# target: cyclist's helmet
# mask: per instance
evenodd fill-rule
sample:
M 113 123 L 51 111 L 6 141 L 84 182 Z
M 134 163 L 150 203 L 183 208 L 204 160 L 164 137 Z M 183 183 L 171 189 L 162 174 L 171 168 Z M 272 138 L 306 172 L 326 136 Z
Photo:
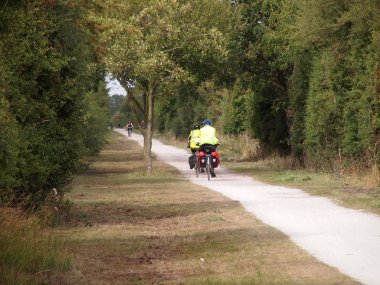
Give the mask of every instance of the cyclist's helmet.
M 203 124 L 206 125 L 210 125 L 211 127 L 211 121 L 207 119 L 203 121 Z
M 194 128 L 195 129 L 200 129 L 200 124 L 196 123 L 195 122 L 193 126 Z

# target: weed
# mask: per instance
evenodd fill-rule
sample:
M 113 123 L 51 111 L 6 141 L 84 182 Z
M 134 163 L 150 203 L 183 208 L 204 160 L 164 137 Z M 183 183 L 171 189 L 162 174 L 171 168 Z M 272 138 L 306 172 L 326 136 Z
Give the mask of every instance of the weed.
M 226 220 L 223 218 L 223 217 L 215 215 L 211 215 L 208 219 L 209 219 L 209 221 L 217 222 L 224 221 Z
M 285 181 L 290 182 L 294 182 L 295 181 L 295 177 L 293 176 L 290 177 L 285 179 Z

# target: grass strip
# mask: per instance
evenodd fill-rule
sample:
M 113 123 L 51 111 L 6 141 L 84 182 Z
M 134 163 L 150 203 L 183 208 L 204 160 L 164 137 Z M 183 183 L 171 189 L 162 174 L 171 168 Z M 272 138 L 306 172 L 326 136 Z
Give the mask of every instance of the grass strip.
M 133 141 L 129 140 L 114 132 L 109 143 L 98 157 L 91 158 L 92 163 L 88 171 L 75 178 L 72 192 L 66 196 L 74 203 L 71 223 L 56 230 L 68 240 L 68 246 L 74 255 L 73 269 L 65 278 L 65 284 L 261 284 L 359 284 L 334 269 L 321 263 L 289 241 L 287 237 L 278 231 L 262 223 L 243 209 L 240 204 L 217 193 L 193 184 L 182 178 L 175 169 L 159 161 L 154 161 L 154 174 L 148 177 L 144 175 L 141 148 Z
M 308 170 L 300 170 L 278 169 L 264 161 L 258 162 L 225 162 L 224 165 L 238 173 L 248 175 L 262 182 L 269 184 L 301 189 L 312 195 L 328 197 L 335 203 L 344 207 L 363 210 L 380 215 L 380 186 L 367 186 L 365 182 L 360 177 L 343 175 L 339 177 L 326 173 L 316 172 Z

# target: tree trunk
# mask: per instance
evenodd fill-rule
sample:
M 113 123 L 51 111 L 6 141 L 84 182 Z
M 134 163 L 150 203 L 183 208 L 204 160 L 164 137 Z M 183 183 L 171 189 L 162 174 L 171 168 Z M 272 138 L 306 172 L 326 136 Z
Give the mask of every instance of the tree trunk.
M 132 109 L 133 114 L 135 119 L 143 136 L 144 140 L 143 151 L 143 155 L 145 163 L 145 171 L 146 175 L 150 175 L 152 172 L 152 159 L 151 153 L 153 130 L 153 112 L 154 108 L 153 101 L 153 89 L 149 85 L 148 91 L 143 94 L 143 106 L 141 106 L 134 96 L 133 90 L 129 90 L 128 94 L 128 98 L 134 107 Z M 141 122 L 139 119 L 139 114 L 143 114 L 143 119 Z
M 147 104 L 146 108 L 147 114 L 146 118 L 147 118 L 145 134 L 144 139 L 144 145 L 145 167 L 145 171 L 146 175 L 150 175 L 151 174 L 153 169 L 152 166 L 152 157 L 151 150 L 152 146 L 153 128 L 153 113 L 154 108 L 153 91 L 150 87 L 147 96 Z
M 128 99 L 133 103 L 134 107 L 132 110 L 137 120 L 139 118 L 138 114 L 143 114 L 144 120 L 144 124 L 138 121 L 138 124 L 143 135 L 144 141 L 143 153 L 145 164 L 145 174 L 150 175 L 153 169 L 152 164 L 152 156 L 151 152 L 152 144 L 153 130 L 154 108 L 154 89 L 151 83 L 148 83 L 147 89 L 143 96 L 143 108 L 133 95 L 133 91 L 131 89 L 128 93 L 129 95 Z

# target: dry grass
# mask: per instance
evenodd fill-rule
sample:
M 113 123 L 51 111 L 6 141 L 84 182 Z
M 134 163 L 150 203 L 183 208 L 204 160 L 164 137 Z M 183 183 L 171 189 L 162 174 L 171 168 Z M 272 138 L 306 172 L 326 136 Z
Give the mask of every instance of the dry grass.
M 230 200 L 217 193 L 189 183 L 179 176 L 174 169 L 160 162 L 154 161 L 154 175 L 147 177 L 143 175 L 141 151 L 137 144 L 118 135 L 114 134 L 110 143 L 100 156 L 95 158 L 89 170 L 75 179 L 72 192 L 68 196 L 74 203 L 73 217 L 70 224 L 56 230 L 68 240 L 68 246 L 75 256 L 73 269 L 66 277 L 65 284 L 233 284 L 358 284 L 336 270 L 318 262 L 312 257 L 289 241 L 283 234 L 263 224 L 245 211 L 238 202 Z
M 253 157 L 257 156 L 259 149 L 259 144 L 258 140 L 253 139 L 246 133 L 242 133 L 238 135 L 220 135 L 219 138 L 221 145 L 219 148 L 220 152 L 222 153 L 225 161 L 249 161 L 253 159 Z
M 188 140 L 185 138 L 175 138 L 177 137 L 173 134 L 171 133 L 161 133 L 155 132 L 154 134 L 154 138 L 160 140 L 162 143 L 178 147 L 179 148 L 186 148 L 188 143 Z M 189 128 L 189 132 L 190 134 L 190 130 Z
M 28 217 L 22 212 L 18 210 L 9 208 L 0 208 L 0 284 L 8 285 L 20 285 L 25 284 L 29 285 L 36 284 L 60 284 L 60 276 L 65 271 L 69 270 L 71 265 L 71 256 L 66 251 L 61 240 L 55 235 L 52 235 L 46 228 L 42 227 L 39 220 L 35 217 Z

